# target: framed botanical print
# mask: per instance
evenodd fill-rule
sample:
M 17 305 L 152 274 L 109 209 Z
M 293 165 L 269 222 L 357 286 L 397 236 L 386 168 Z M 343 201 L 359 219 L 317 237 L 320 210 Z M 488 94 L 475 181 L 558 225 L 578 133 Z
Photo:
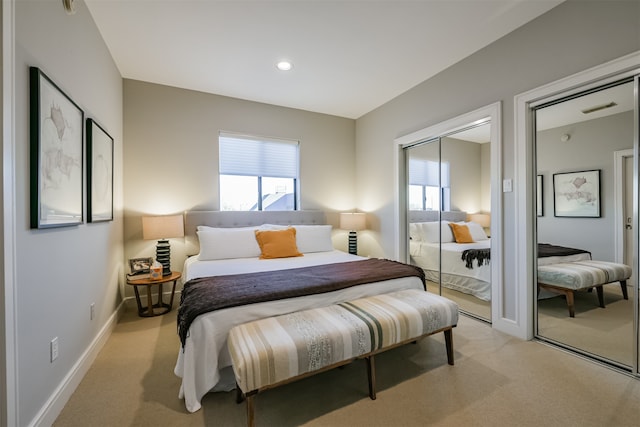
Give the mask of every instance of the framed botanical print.
M 38 67 L 30 67 L 30 228 L 46 228 L 76 225 L 83 223 L 83 135 L 84 111 L 47 76 Z
M 600 170 L 589 170 L 584 171 L 561 173 L 553 174 L 554 204 L 554 216 L 559 217 L 600 217 Z
M 87 135 L 87 200 L 88 222 L 92 222 L 109 221 L 113 220 L 113 138 L 98 124 L 93 119 L 89 118 L 86 123 Z

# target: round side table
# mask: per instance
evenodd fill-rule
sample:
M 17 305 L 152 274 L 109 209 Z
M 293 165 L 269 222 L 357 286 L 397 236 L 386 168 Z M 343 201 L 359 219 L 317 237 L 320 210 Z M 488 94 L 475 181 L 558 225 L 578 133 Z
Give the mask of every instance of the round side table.
M 171 311 L 174 297 L 177 280 L 181 278 L 181 272 L 171 272 L 171 275 L 163 276 L 161 279 L 153 280 L 149 278 L 137 279 L 127 279 L 127 284 L 133 286 L 135 294 L 138 310 L 139 317 L 151 317 L 165 314 Z M 173 282 L 173 285 L 169 303 L 163 303 L 163 284 Z M 146 286 L 147 302 L 147 306 L 143 308 L 141 301 L 138 286 Z M 157 302 L 153 304 L 151 288 L 154 286 L 158 286 L 158 291 Z

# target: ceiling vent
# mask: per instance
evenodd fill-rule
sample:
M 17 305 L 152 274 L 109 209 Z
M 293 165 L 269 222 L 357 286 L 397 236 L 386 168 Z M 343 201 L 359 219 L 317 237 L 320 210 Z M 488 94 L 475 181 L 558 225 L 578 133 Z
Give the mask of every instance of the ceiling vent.
M 595 106 L 585 109 L 581 110 L 583 114 L 587 114 L 591 113 L 605 109 L 613 107 L 618 105 L 617 103 L 613 102 L 608 102 L 610 103 Z

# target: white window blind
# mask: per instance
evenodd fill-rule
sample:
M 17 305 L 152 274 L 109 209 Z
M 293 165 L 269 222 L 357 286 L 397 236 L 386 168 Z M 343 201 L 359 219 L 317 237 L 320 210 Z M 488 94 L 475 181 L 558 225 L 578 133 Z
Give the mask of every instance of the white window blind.
M 449 162 L 444 162 L 440 163 L 441 182 L 439 182 L 438 177 L 439 165 L 437 161 L 417 159 L 409 159 L 409 185 L 419 185 L 437 187 L 449 187 Z
M 221 133 L 219 139 L 219 152 L 220 174 L 269 177 L 298 179 L 298 141 L 269 140 L 225 134 Z

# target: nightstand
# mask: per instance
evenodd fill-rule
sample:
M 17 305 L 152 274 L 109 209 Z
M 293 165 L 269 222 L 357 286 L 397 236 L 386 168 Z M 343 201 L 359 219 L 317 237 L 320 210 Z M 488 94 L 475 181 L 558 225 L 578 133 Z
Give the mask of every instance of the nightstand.
M 149 278 L 137 279 L 127 279 L 127 284 L 133 286 L 137 304 L 139 317 L 151 317 L 165 314 L 171 311 L 174 297 L 177 280 L 181 278 L 181 272 L 170 272 L 172 273 L 157 280 L 153 280 Z M 169 303 L 163 303 L 163 284 L 173 282 L 173 286 Z M 147 302 L 147 306 L 143 308 L 141 301 L 138 286 L 146 286 Z M 158 286 L 158 293 L 157 302 L 153 304 L 151 288 L 154 286 Z

